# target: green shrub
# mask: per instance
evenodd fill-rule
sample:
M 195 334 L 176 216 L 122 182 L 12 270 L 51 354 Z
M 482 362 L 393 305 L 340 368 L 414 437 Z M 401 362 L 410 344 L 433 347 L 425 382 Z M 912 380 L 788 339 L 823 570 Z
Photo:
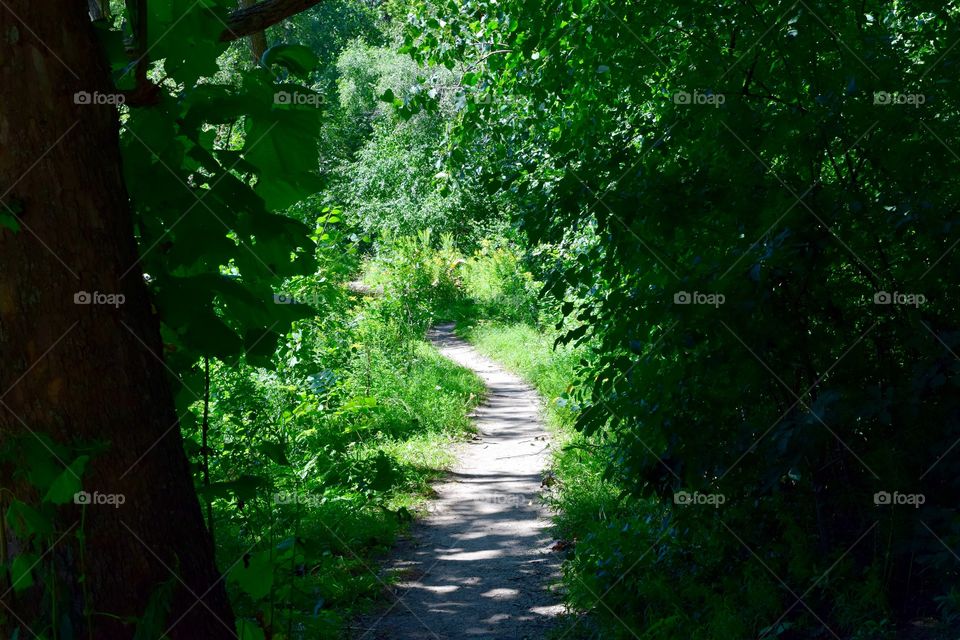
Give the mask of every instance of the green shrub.
M 448 240 L 437 250 L 430 247 L 430 234 L 397 242 L 372 269 L 386 293 L 382 296 L 351 296 L 345 286 L 318 277 L 288 282 L 290 297 L 310 301 L 329 312 L 296 323 L 276 355 L 276 370 L 269 371 L 241 363 L 211 362 L 207 446 L 202 448 L 204 403 L 197 402 L 183 425 L 202 501 L 209 504 L 212 524 L 237 615 L 249 625 L 290 629 L 290 638 L 335 637 L 349 617 L 379 597 L 383 583 L 370 571 L 429 491 L 429 483 L 454 461 L 448 446 L 471 432 L 468 414 L 484 394 L 479 377 L 444 358 L 422 339 L 433 301 L 455 295 L 454 270 L 448 264 L 456 255 Z M 229 562 L 246 554 L 250 561 L 230 568 Z M 204 462 L 209 465 L 210 483 L 204 477 Z M 203 377 L 193 387 L 204 389 Z
M 485 240 L 463 267 L 463 278 L 465 293 L 477 304 L 479 317 L 507 322 L 523 322 L 535 324 L 539 321 L 537 294 L 539 286 L 531 274 L 523 268 L 521 255 L 515 247 L 494 247 L 490 240 Z

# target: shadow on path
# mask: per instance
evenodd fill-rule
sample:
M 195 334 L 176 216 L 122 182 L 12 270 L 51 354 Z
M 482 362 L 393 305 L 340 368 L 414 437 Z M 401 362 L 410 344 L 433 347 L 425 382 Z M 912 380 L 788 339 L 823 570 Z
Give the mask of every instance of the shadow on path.
M 363 640 L 485 638 L 524 639 L 542 638 L 562 609 L 546 586 L 557 577 L 559 559 L 550 549 L 549 521 L 539 499 L 542 472 L 549 453 L 549 443 L 539 418 L 540 401 L 535 392 L 518 378 L 482 356 L 453 333 L 453 325 L 440 325 L 431 331 L 430 338 L 443 355 L 480 375 L 488 387 L 488 400 L 475 411 L 479 437 L 462 448 L 457 467 L 435 488 L 439 497 L 429 505 L 429 515 L 413 526 L 409 538 L 401 542 L 388 566 L 400 579 L 388 606 L 363 620 L 354 637 Z

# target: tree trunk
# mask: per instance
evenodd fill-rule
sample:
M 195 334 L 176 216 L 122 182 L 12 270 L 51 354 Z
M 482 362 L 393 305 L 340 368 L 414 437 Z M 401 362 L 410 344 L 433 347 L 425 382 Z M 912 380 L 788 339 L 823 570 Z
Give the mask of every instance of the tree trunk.
M 16 233 L 0 223 L 0 450 L 18 436 L 44 434 L 61 443 L 107 442 L 108 452 L 93 457 L 82 480 L 85 491 L 124 495 L 123 506 L 88 505 L 81 525 L 81 507 L 71 503 L 58 508 L 57 531 L 85 531 L 86 584 L 80 584 L 80 544 L 76 535 L 64 536 L 43 560 L 53 560 L 58 580 L 57 627 L 64 611 L 71 619 L 76 638 L 131 638 L 133 626 L 114 617 L 142 616 L 156 587 L 177 573 L 171 611 L 164 626 L 172 639 L 233 638 L 234 622 L 192 482 L 164 365 L 159 332 L 139 267 L 120 277 L 137 259 L 130 209 L 120 170 L 117 109 L 109 105 L 75 104 L 75 92 L 111 94 L 108 74 L 84 2 L 8 0 L 0 14 L 0 193 L 23 227 Z M 43 617 L 30 592 L 2 594 L 1 616 L 8 630 Z M 37 493 L 7 465 L 0 466 L 0 485 L 26 502 L 37 502 Z M 123 305 L 75 304 L 75 293 L 82 291 L 124 295 Z M 94 612 L 88 628 L 84 614 L 84 589 Z M 10 529 L 5 530 L 13 553 L 18 545 Z M 24 629 L 19 637 L 34 637 Z
M 110 17 L 110 13 L 109 0 L 88 0 L 88 10 L 91 20 L 98 20 L 108 18 Z
M 317 4 L 322 0 L 261 0 L 248 8 L 240 9 L 230 14 L 227 20 L 227 28 L 221 33 L 220 40 L 227 42 L 258 32 L 262 32 L 270 26 L 298 13 L 302 12 Z
M 266 29 L 252 33 L 249 37 L 248 41 L 250 49 L 255 65 L 259 65 L 262 57 L 267 48 Z M 251 7 L 255 4 L 255 0 L 240 0 L 239 5 L 240 9 L 247 9 Z

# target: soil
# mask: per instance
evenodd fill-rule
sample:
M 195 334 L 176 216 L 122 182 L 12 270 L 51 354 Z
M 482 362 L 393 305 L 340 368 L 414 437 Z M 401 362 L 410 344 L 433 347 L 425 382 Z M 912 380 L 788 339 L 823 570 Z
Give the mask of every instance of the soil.
M 486 401 L 476 409 L 475 420 L 478 435 L 458 451 L 458 463 L 445 480 L 435 486 L 436 498 L 429 504 L 427 516 L 416 522 L 387 563 L 387 571 L 398 577 L 386 607 L 363 620 L 356 636 L 364 640 L 484 638 L 522 639 L 543 638 L 563 609 L 548 587 L 557 581 L 560 558 L 551 548 L 549 515 L 540 500 L 542 474 L 549 457 L 550 443 L 540 418 L 541 400 L 532 387 L 483 356 L 454 334 L 452 324 L 440 325 L 431 331 L 430 338 L 444 356 L 480 375 L 488 389 Z

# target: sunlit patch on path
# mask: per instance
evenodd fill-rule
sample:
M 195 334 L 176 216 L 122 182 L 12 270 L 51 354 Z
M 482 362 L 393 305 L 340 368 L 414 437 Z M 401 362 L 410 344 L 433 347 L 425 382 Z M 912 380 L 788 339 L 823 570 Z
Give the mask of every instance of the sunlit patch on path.
M 365 640 L 402 639 L 505 638 L 542 638 L 562 608 L 547 587 L 555 580 L 560 558 L 550 551 L 549 521 L 539 499 L 542 472 L 549 453 L 549 443 L 539 416 L 539 398 L 530 387 L 486 358 L 453 334 L 452 324 L 436 327 L 430 337 L 443 355 L 481 375 L 488 388 L 488 400 L 476 410 L 476 425 L 481 436 L 463 447 L 458 465 L 443 483 L 436 486 L 438 497 L 430 506 L 430 514 L 413 528 L 409 539 L 401 543 L 389 567 L 402 577 L 388 605 L 365 620 L 356 636 Z

